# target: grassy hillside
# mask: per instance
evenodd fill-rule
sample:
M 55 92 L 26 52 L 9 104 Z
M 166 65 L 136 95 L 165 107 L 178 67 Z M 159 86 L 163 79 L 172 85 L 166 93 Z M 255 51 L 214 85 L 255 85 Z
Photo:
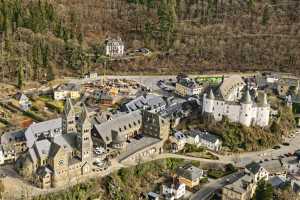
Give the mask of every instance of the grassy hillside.
M 134 49 L 140 47 L 147 47 L 155 52 L 152 56 L 130 60 L 107 62 L 107 73 L 176 73 L 180 71 L 195 72 L 270 70 L 299 73 L 300 67 L 300 2 L 296 0 L 244 0 L 140 0 L 64 0 L 48 1 L 10 0 L 3 0 L 0 4 L 0 30 L 5 33 L 2 34 L 3 52 L 3 69 L 6 79 L 13 81 L 17 79 L 16 72 L 20 71 L 19 79 L 32 80 L 51 79 L 55 76 L 81 74 L 91 69 L 96 69 L 103 72 L 103 43 L 105 38 L 121 36 L 125 42 L 127 49 Z

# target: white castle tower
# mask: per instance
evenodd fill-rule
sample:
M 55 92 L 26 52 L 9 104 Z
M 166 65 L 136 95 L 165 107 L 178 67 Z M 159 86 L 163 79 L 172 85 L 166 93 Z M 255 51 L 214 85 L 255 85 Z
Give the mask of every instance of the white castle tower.
M 202 107 L 203 112 L 210 113 L 212 113 L 214 109 L 213 110 L 214 106 L 214 103 L 215 97 L 211 88 L 209 95 L 207 97 L 207 94 L 204 94 L 203 101 L 203 109 Z
M 250 95 L 249 90 L 247 90 L 241 102 L 240 120 L 240 123 L 246 125 L 246 126 L 250 126 L 252 122 L 253 111 L 252 107 L 253 103 Z

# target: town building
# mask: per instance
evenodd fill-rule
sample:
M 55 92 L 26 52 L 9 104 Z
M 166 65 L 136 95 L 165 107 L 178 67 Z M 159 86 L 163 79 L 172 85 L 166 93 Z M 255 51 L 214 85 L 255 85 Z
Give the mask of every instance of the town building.
M 196 81 L 189 79 L 191 78 L 182 78 L 181 80 L 180 78 L 176 84 L 176 87 L 175 92 L 179 95 L 184 97 L 198 95 L 203 91 L 203 87 L 195 82 Z
M 68 98 L 72 99 L 76 99 L 80 98 L 80 85 L 72 83 L 68 83 L 70 84 L 63 84 L 59 86 L 59 87 L 54 90 L 54 99 L 57 100 L 64 100 Z
M 119 39 L 107 39 L 105 43 L 106 47 L 105 50 L 106 48 L 106 55 L 110 57 L 122 57 L 124 54 L 124 44 L 122 40 L 120 39 L 122 38 L 117 38 Z
M 170 181 L 161 185 L 161 194 L 165 200 L 175 200 L 183 198 L 186 192 L 185 184 L 183 183 L 181 183 L 177 180 L 173 181 Z
M 17 158 L 15 149 L 13 145 L 9 144 L 4 144 L 2 145 L 1 143 L 0 148 L 0 165 L 8 163 L 14 163 L 16 159 Z
M 180 131 L 178 131 L 174 133 L 175 134 L 169 137 L 169 141 L 171 145 L 171 150 L 174 154 L 175 153 L 179 151 L 183 150 L 184 147 L 187 141 L 187 137 Z
M 108 106 L 112 106 L 114 105 L 121 100 L 122 97 L 121 97 L 116 94 L 112 93 L 108 91 L 99 90 L 95 90 L 94 93 L 94 98 L 98 103 L 99 101 L 100 105 Z
M 217 151 L 221 150 L 222 146 L 222 142 L 219 137 L 210 133 L 206 131 L 194 130 L 190 130 L 192 131 L 187 131 L 186 135 L 187 137 L 187 143 L 198 146 L 198 147 L 201 146 L 213 151 Z
M 204 94 L 203 101 L 203 113 L 211 115 L 217 121 L 221 121 L 226 116 L 231 122 L 235 122 L 240 123 L 246 126 L 256 125 L 261 127 L 265 127 L 269 125 L 270 105 L 267 100 L 267 96 L 265 93 L 256 103 L 253 99 L 248 90 L 246 90 L 242 99 L 237 101 L 228 101 L 220 96 L 215 96 L 213 91 L 210 90 L 209 94 Z M 231 96 L 233 95 L 228 95 Z M 232 98 L 234 97 L 229 97 Z
M 223 187 L 222 190 L 222 200 L 250 200 L 253 196 L 255 191 L 256 185 L 257 184 L 253 181 L 253 177 L 250 175 L 246 173 L 236 181 Z
M 257 182 L 263 179 L 266 180 L 270 179 L 269 178 L 269 172 L 258 163 L 254 162 L 251 163 L 245 166 L 245 172 L 249 174 L 253 177 L 253 181 L 256 182 Z
M 11 131 L 5 132 L 5 133 L 1 135 L 1 144 L 4 145 L 9 145 L 13 146 L 14 149 L 16 154 L 20 154 L 25 152 L 27 150 L 26 141 L 24 133 L 25 131 L 24 129 L 20 129 L 20 130 Z
M 62 118 L 37 124 L 33 124 L 25 134 L 27 140 L 28 150 L 23 166 L 29 174 L 28 175 L 33 178 L 35 184 L 41 188 L 47 188 L 65 185 L 68 181 L 73 181 L 83 175 L 89 174 L 92 170 L 91 168 L 92 164 L 92 149 L 93 145 L 91 137 L 91 125 L 88 112 L 85 106 L 83 106 L 79 117 L 76 120 L 74 108 L 71 101 L 67 98 Z
M 20 107 L 21 110 L 25 111 L 29 110 L 32 106 L 32 102 L 30 100 L 26 95 L 22 93 L 18 93 L 16 96 L 16 98 Z
M 176 172 L 179 182 L 180 183 L 185 184 L 187 187 L 192 188 L 198 185 L 199 185 L 201 177 L 202 179 L 204 174 L 203 170 L 196 167 L 190 164 L 187 165 L 183 166 L 178 168 Z
M 278 176 L 283 177 L 285 178 L 287 174 L 287 169 L 286 169 L 281 161 L 277 159 L 273 160 L 265 161 L 260 164 L 262 168 L 263 168 L 268 172 L 268 176 L 269 178 L 271 177 Z
M 146 95 L 142 95 L 122 105 L 121 110 L 124 112 L 132 112 L 134 111 L 143 109 L 152 110 L 156 112 L 158 112 L 164 110 L 166 107 L 166 103 L 162 97 L 154 94 L 144 94 Z
M 167 139 L 169 135 L 170 131 L 170 124 L 168 119 L 163 118 L 158 114 L 154 112 L 137 110 L 132 112 L 124 114 L 107 121 L 108 122 L 97 124 L 99 123 L 94 124 L 93 133 L 94 131 L 94 140 L 97 145 L 102 147 L 106 149 L 110 149 L 117 150 L 121 151 L 121 155 L 119 156 L 119 160 L 124 162 L 129 160 L 130 161 L 149 157 L 150 155 L 162 153 L 163 149 L 163 144 Z

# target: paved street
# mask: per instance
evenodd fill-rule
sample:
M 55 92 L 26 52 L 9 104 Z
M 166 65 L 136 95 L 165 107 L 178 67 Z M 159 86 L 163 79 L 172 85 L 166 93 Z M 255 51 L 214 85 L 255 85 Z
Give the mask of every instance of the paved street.
M 291 144 L 288 146 L 281 145 L 280 144 L 281 148 L 276 150 L 274 149 L 269 149 L 261 151 L 255 152 L 251 152 L 238 154 L 234 154 L 229 156 L 219 156 L 222 161 L 232 162 L 236 164 L 237 166 L 242 167 L 251 162 L 254 161 L 258 162 L 263 160 L 268 159 L 268 160 L 277 158 L 281 155 L 283 155 L 289 153 L 293 153 L 297 150 L 300 149 L 300 134 L 297 134 L 295 138 L 287 138 L 286 141 L 287 142 Z
M 231 174 L 224 177 L 220 179 L 215 179 L 211 180 L 208 184 L 205 185 L 189 199 L 193 200 L 205 200 L 211 196 L 216 190 L 220 189 L 226 185 L 232 183 L 242 176 L 242 172 L 237 172 L 232 174 Z

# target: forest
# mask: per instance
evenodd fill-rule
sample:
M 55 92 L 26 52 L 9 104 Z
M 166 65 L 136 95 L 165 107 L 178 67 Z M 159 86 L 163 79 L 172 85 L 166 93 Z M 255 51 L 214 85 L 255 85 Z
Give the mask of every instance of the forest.
M 38 81 L 49 80 L 66 76 L 79 76 L 91 70 L 101 73 L 122 74 L 175 74 L 179 72 L 192 73 L 205 73 L 266 70 L 300 73 L 300 1 L 294 0 L 54 0 L 0 0 L 0 30 L 1 34 L 0 81 L 17 83 L 20 88 L 24 82 L 30 80 Z M 144 47 L 151 49 L 154 55 L 135 59 L 111 61 L 104 56 L 104 40 L 110 37 L 121 37 L 125 44 L 126 51 Z

